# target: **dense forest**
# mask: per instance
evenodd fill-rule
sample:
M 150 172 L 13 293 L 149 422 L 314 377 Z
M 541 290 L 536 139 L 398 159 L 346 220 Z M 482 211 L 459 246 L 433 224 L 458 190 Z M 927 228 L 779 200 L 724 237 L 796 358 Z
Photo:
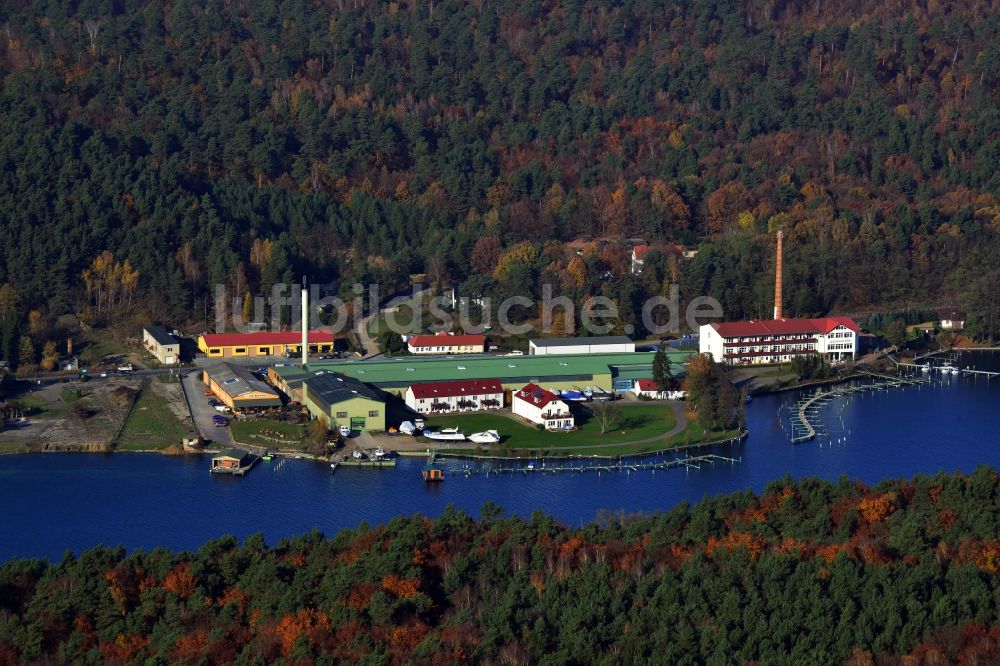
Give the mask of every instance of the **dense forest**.
M 226 536 L 189 553 L 97 548 L 53 562 L 14 559 L 0 566 L 0 663 L 248 663 L 458 664 L 466 662 L 520 664 L 646 663 L 881 664 L 997 664 L 1000 647 L 1000 476 L 985 466 L 970 475 L 940 475 L 866 486 L 846 479 L 773 482 L 760 497 L 747 493 L 718 497 L 653 516 L 610 516 L 580 529 L 566 527 L 539 513 L 526 520 L 504 516 L 499 507 L 485 505 L 479 521 L 451 508 L 435 520 L 417 516 L 342 532 L 328 539 L 314 532 L 268 548 L 259 535 L 240 543 Z
M 238 296 L 304 275 L 340 290 L 355 281 L 399 288 L 413 272 L 474 294 L 535 294 L 544 282 L 577 299 L 602 293 L 620 299 L 627 323 L 637 323 L 633 305 L 679 281 L 683 300 L 706 292 L 720 299 L 729 317 L 764 316 L 770 311 L 774 229 L 786 230 L 786 314 L 802 315 L 949 304 L 967 308 L 974 336 L 1000 337 L 995 295 L 1000 288 L 1000 18 L 992 2 L 882 2 L 875 0 L 715 0 L 708 2 L 494 1 L 268 0 L 253 2 L 46 0 L 4 3 L 0 11 L 0 281 L 14 286 L 13 300 L 0 302 L 0 318 L 55 317 L 69 312 L 96 324 L 123 313 L 197 327 L 211 320 L 213 285 L 224 284 Z M 619 240 L 644 239 L 656 248 L 639 278 L 629 275 L 628 250 Z M 679 246 L 700 250 L 692 260 L 679 256 Z

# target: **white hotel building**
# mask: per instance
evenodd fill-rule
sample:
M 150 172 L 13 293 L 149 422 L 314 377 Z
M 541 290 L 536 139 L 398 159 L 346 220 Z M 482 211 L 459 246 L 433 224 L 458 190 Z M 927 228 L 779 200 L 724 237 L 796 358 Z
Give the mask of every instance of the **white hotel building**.
M 711 354 L 715 361 L 735 365 L 781 363 L 790 361 L 796 356 L 813 353 L 819 354 L 832 363 L 854 359 L 857 353 L 859 326 L 848 317 L 827 317 L 812 319 L 781 319 L 762 321 L 730 322 L 707 324 L 700 327 L 699 352 Z

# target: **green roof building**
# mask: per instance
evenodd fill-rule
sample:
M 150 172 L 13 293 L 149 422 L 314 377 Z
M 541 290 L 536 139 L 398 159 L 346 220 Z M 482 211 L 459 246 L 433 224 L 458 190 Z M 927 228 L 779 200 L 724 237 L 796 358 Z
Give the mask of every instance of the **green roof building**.
M 630 391 L 635 380 L 652 378 L 653 352 L 619 352 L 605 354 L 521 356 L 510 355 L 452 356 L 445 358 L 421 358 L 410 356 L 391 359 L 362 361 L 309 362 L 307 372 L 296 366 L 271 368 L 272 379 L 289 394 L 299 391 L 302 384 L 309 385 L 317 372 L 334 372 L 401 396 L 410 385 L 417 383 L 471 379 L 499 379 L 505 388 L 518 389 L 528 383 L 535 383 L 547 388 L 574 389 L 590 386 L 605 390 Z M 692 352 L 673 351 L 669 353 L 675 377 L 683 373 L 682 366 Z
M 300 383 L 301 401 L 315 417 L 326 417 L 331 427 L 348 426 L 353 430 L 385 431 L 386 405 L 379 391 L 356 379 L 338 373 L 326 371 L 319 371 Z

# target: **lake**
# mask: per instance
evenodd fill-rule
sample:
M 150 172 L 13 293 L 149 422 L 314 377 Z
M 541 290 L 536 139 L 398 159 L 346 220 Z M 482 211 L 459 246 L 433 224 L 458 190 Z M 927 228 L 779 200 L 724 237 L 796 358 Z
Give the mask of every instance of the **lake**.
M 573 526 L 594 519 L 602 510 L 631 513 L 665 510 L 681 502 L 693 502 L 712 495 L 750 489 L 758 491 L 782 476 L 835 478 L 843 474 L 867 482 L 941 471 L 971 471 L 983 462 L 1000 468 L 1000 446 L 995 421 L 1000 403 L 1000 381 L 935 375 L 938 385 L 863 393 L 833 400 L 820 410 L 819 419 L 827 433 L 808 443 L 791 445 L 781 425 L 787 407 L 799 397 L 796 393 L 758 397 L 746 407 L 750 437 L 742 444 L 712 448 L 713 453 L 742 459 L 739 463 L 633 473 L 471 475 L 453 473 L 440 485 L 426 485 L 419 476 L 423 460 L 402 458 L 395 469 L 340 468 L 332 475 L 326 465 L 300 460 L 262 463 L 243 479 L 209 476 L 207 456 L 166 457 L 156 454 L 39 454 L 0 457 L 0 504 L 7 510 L 0 538 L 0 561 L 16 555 L 59 558 L 67 548 L 76 551 L 100 544 L 142 548 L 192 549 L 225 533 L 243 538 L 258 531 L 271 543 L 315 528 L 329 535 L 344 527 L 385 522 L 396 516 L 417 513 L 435 517 L 450 503 L 475 515 L 487 500 L 501 505 L 509 512 L 528 517 L 537 508 Z M 1000 352 L 965 354 L 963 366 L 1000 370 Z M 454 473 L 468 463 L 454 460 L 446 464 Z

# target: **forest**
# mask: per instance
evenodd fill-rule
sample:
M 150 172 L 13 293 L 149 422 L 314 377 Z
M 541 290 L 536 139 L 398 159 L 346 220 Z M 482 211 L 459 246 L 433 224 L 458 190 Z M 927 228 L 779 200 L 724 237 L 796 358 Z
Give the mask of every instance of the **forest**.
M 0 305 L 6 359 L 13 359 L 30 315 L 52 322 L 69 313 L 88 325 L 159 320 L 201 331 L 209 326 L 215 284 L 240 297 L 306 276 L 341 293 L 354 282 L 380 284 L 388 294 L 421 272 L 435 285 L 458 285 L 464 295 L 537 294 L 542 283 L 576 299 L 608 294 L 622 303 L 622 322 L 641 332 L 637 304 L 679 282 L 683 301 L 705 293 L 719 298 L 729 319 L 770 313 L 774 230 L 784 229 L 786 314 L 796 316 L 957 306 L 967 309 L 972 337 L 1000 339 L 1000 132 L 1000 16 L 989 2 L 884 3 L 876 0 L 522 1 L 263 0 L 259 2 L 44 0 L 0 5 L 0 283 L 13 290 Z M 625 238 L 653 246 L 642 275 L 632 276 Z M 46 340 L 32 330 L 34 361 Z
M 77 554 L 67 552 L 61 561 L 13 559 L 0 566 L 0 663 L 286 664 L 630 663 L 711 664 L 986 664 L 1000 659 L 1000 475 L 983 466 L 971 474 L 942 474 L 868 485 L 847 479 L 772 482 L 762 494 L 736 493 L 650 515 L 606 515 L 575 529 L 537 512 L 528 519 L 506 516 L 501 508 L 487 503 L 478 520 L 450 507 L 438 518 L 400 517 L 381 527 L 362 526 L 328 537 L 312 532 L 268 547 L 261 536 L 216 539 L 191 553 L 99 547 Z

